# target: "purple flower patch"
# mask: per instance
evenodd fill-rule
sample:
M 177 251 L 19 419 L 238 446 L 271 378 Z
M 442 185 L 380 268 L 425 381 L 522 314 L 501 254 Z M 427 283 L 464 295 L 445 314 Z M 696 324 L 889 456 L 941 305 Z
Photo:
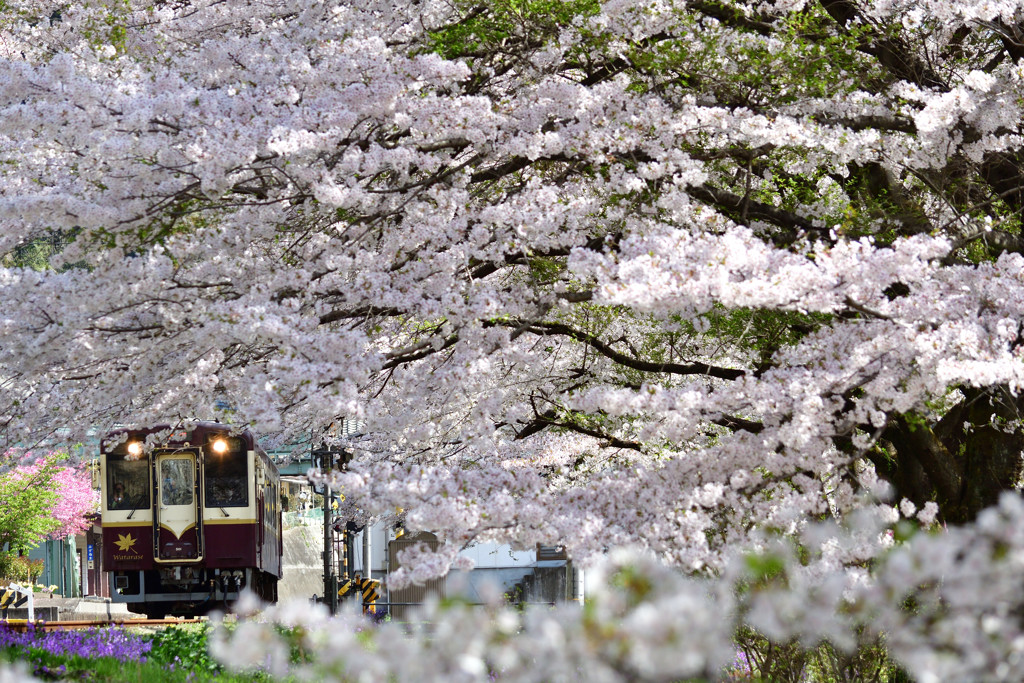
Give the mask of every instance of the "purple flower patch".
M 0 624 L 0 648 L 16 648 L 40 650 L 55 656 L 78 656 L 83 658 L 112 657 L 122 661 L 132 661 L 145 662 L 147 654 L 153 645 L 146 638 L 128 633 L 123 629 L 111 627 L 69 631 L 54 631 L 48 632 L 30 625 L 25 632 L 15 631 L 4 624 Z

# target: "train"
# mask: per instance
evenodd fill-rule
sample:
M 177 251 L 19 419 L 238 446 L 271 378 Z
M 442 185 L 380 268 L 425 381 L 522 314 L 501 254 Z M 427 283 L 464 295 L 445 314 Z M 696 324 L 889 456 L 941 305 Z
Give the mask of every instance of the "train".
M 281 482 L 278 469 L 250 432 L 215 422 L 198 422 L 179 427 L 161 425 L 143 429 L 112 431 L 101 440 L 100 455 L 102 549 L 104 568 L 109 574 L 111 601 L 125 603 L 128 610 L 152 618 L 171 616 L 200 616 L 216 609 L 227 609 L 247 588 L 266 602 L 277 602 L 278 582 L 282 575 L 282 514 L 280 502 Z

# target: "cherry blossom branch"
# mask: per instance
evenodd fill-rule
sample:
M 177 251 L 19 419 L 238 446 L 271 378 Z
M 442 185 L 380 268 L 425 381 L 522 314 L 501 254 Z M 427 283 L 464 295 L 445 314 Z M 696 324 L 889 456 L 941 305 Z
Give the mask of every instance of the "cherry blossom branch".
M 556 335 L 566 336 L 586 344 L 608 358 L 622 365 L 639 371 L 683 375 L 703 375 L 728 380 L 734 380 L 744 376 L 747 371 L 740 369 L 723 368 L 704 363 L 679 363 L 647 361 L 618 352 L 595 336 L 562 323 L 545 322 L 526 322 L 525 329 L 531 333 L 543 336 Z M 524 326 L 524 321 L 509 321 L 495 324 L 501 324 L 511 327 Z
M 604 442 L 602 446 L 614 448 L 624 448 L 642 452 L 644 449 L 641 443 L 616 437 L 594 427 L 582 425 L 572 420 L 560 420 L 555 418 L 559 414 L 566 414 L 570 416 L 583 414 L 559 407 L 559 410 L 552 409 L 542 412 L 535 412 L 535 418 L 516 431 L 515 441 L 522 440 L 534 435 L 545 429 L 554 427 L 596 438 Z

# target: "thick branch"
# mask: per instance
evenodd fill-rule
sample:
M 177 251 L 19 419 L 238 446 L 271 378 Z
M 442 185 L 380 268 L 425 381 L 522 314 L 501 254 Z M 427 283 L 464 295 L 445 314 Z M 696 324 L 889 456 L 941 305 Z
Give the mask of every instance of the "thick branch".
M 908 81 L 924 87 L 947 89 L 945 82 L 937 75 L 931 67 L 919 60 L 910 47 L 897 37 L 888 37 L 878 34 L 871 36 L 865 34 L 860 43 L 859 48 L 864 53 L 875 57 L 882 66 L 899 79 Z M 861 16 L 856 4 L 851 0 L 822 0 L 821 5 L 841 28 L 845 29 L 852 23 L 858 22 L 860 26 L 869 25 Z
M 595 428 L 583 426 L 571 421 L 560 421 L 555 419 L 556 413 L 553 409 L 539 414 L 523 428 L 516 432 L 515 440 L 521 440 L 550 427 L 558 427 L 603 440 L 606 446 L 617 448 L 624 448 L 641 451 L 642 447 L 640 443 L 621 439 L 603 432 Z
M 764 429 L 764 425 L 759 422 L 729 415 L 725 415 L 711 422 L 715 424 L 725 427 L 734 431 L 741 430 L 756 434 L 760 433 Z
M 731 7 L 723 3 L 704 0 L 698 0 L 689 4 L 689 6 L 707 16 L 715 18 L 724 24 L 731 27 L 748 29 L 765 36 L 771 36 L 775 29 L 767 18 L 759 20 L 745 14 L 736 7 Z
M 724 368 L 703 363 L 677 363 L 645 361 L 619 352 L 593 335 L 560 323 L 530 323 L 525 326 L 527 331 L 542 336 L 560 335 L 569 337 L 586 344 L 614 362 L 639 371 L 685 375 L 703 375 L 728 380 L 734 380 L 745 375 L 747 371 L 740 369 Z M 522 321 L 508 321 L 501 324 L 517 328 L 523 325 Z
M 323 325 L 347 319 L 360 318 L 365 318 L 375 316 L 381 316 L 392 317 L 403 314 L 401 310 L 391 307 L 362 306 L 354 309 L 335 309 L 324 314 L 319 317 L 319 324 Z
M 433 341 L 429 340 L 388 354 L 388 360 L 381 366 L 381 370 L 388 370 L 400 365 L 416 361 L 448 348 L 458 342 L 459 337 L 456 333 L 444 339 L 441 345 L 435 347 Z
M 571 252 L 571 247 L 560 247 L 542 251 L 533 251 L 528 254 L 520 253 L 510 253 L 505 255 L 504 260 L 500 262 L 496 261 L 484 262 L 474 260 L 470 262 L 471 274 L 472 279 L 479 279 L 492 274 L 505 266 L 512 265 L 527 265 L 530 258 L 546 258 L 567 257 Z M 582 246 L 589 250 L 599 252 L 606 248 L 617 248 L 622 233 L 616 233 L 592 238 Z
M 691 187 L 688 192 L 698 200 L 714 206 L 733 216 L 734 220 L 739 220 L 738 212 L 742 212 L 747 218 L 760 219 L 769 222 L 790 232 L 798 231 L 819 233 L 821 235 L 828 235 L 828 230 L 821 226 L 816 225 L 809 219 L 778 208 L 742 197 L 726 190 L 706 186 Z

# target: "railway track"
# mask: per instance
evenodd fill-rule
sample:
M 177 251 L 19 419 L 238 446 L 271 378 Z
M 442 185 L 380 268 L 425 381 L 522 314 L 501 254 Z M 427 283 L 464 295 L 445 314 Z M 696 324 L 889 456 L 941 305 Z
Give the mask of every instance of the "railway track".
M 0 624 L 5 624 L 8 628 L 18 631 L 23 631 L 28 629 L 31 624 L 36 630 L 50 631 L 63 630 L 73 630 L 104 627 L 154 627 L 178 625 L 204 622 L 205 618 L 157 619 L 136 618 L 138 619 L 43 621 L 30 622 L 26 619 L 12 619 L 0 620 Z

